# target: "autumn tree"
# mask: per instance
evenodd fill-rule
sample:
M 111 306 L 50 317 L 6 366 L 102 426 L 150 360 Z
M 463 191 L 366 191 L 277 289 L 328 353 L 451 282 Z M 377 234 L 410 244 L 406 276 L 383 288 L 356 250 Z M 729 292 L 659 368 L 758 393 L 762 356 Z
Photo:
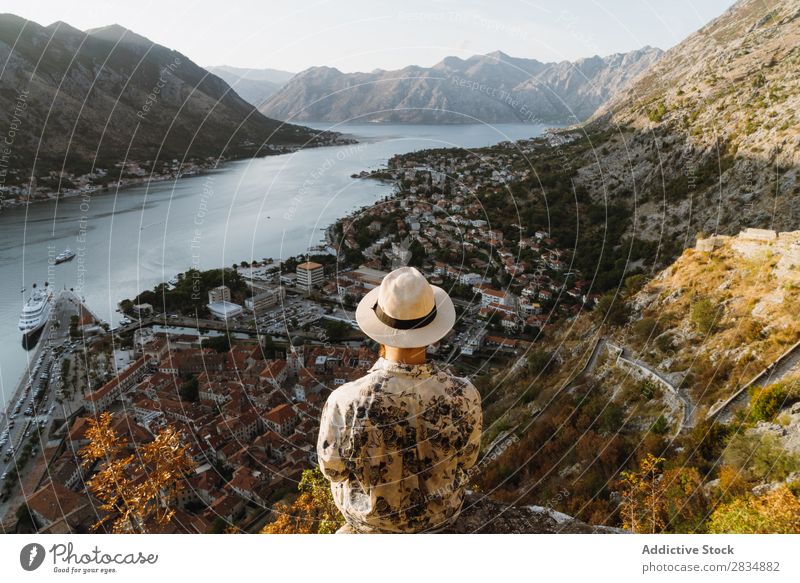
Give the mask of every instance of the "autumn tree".
M 175 495 L 183 486 L 182 479 L 186 473 L 194 469 L 196 464 L 188 454 L 188 445 L 182 445 L 178 432 L 172 427 L 164 428 L 151 443 L 135 446 L 135 452 L 126 438 L 118 435 L 111 425 L 113 416 L 106 411 L 97 419 L 90 420 L 86 435 L 89 443 L 78 452 L 86 466 L 99 462 L 99 469 L 87 483 L 88 489 L 101 502 L 100 509 L 107 514 L 94 525 L 95 529 L 110 521 L 114 533 L 141 533 L 156 532 L 170 521 L 175 512 L 171 505 Z
M 277 516 L 275 521 L 265 526 L 261 533 L 266 534 L 334 534 L 345 522 L 343 517 L 334 503 L 329 483 L 318 468 L 303 471 L 298 488 L 300 494 L 296 500 L 290 505 L 280 503 L 275 505 L 273 511 Z
M 664 521 L 666 481 L 662 479 L 662 465 L 665 459 L 648 453 L 645 458 L 640 461 L 638 472 L 623 472 L 621 481 L 622 493 L 622 507 L 621 512 L 624 528 L 637 533 L 658 533 L 666 526 Z
M 729 501 L 735 498 L 745 495 L 749 488 L 747 481 L 744 478 L 741 471 L 729 465 L 721 465 L 719 473 L 719 480 L 717 490 L 719 499 L 723 501 Z
M 720 534 L 726 533 L 735 534 L 800 534 L 800 500 L 785 484 L 759 497 L 748 495 L 719 506 L 712 515 L 709 521 L 708 532 Z
M 664 508 L 667 519 L 665 530 L 672 532 L 686 533 L 699 532 L 703 530 L 703 524 L 709 509 L 709 502 L 703 486 L 703 481 L 697 469 L 693 467 L 682 466 L 665 471 L 662 478 L 664 485 Z

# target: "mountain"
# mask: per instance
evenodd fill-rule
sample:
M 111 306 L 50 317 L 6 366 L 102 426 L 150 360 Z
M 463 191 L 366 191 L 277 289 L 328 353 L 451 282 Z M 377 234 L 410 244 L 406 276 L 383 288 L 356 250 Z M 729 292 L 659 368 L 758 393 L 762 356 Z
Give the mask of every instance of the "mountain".
M 258 81 L 267 81 L 276 85 L 281 86 L 287 83 L 296 74 L 291 72 L 276 69 L 266 68 L 262 69 L 237 67 L 225 65 L 219 66 L 210 66 L 205 68 L 223 78 L 226 75 L 233 77 Z
M 742 516 L 769 516 L 763 492 L 798 484 L 800 461 L 795 435 L 800 396 L 799 256 L 800 174 L 800 0 L 742 0 L 670 50 L 650 69 L 605 104 L 587 123 L 548 135 L 523 156 L 535 171 L 536 179 L 516 189 L 514 202 L 525 226 L 552 225 L 551 234 L 570 252 L 560 259 L 579 268 L 596 298 L 561 325 L 546 325 L 528 360 L 520 358 L 522 373 L 512 371 L 480 383 L 488 437 L 513 432 L 518 440 L 479 478 L 481 489 L 515 504 L 540 503 L 562 491 L 569 493 L 553 507 L 590 523 L 616 525 L 635 522 L 637 532 L 757 532 Z M 664 486 L 656 519 L 647 523 L 632 486 L 648 476 Z
M 93 166 L 107 168 L 121 160 L 150 161 L 223 156 L 227 158 L 253 156 L 284 148 L 325 143 L 333 137 L 267 118 L 235 93 L 223 80 L 201 68 L 183 54 L 158 44 L 117 25 L 82 32 L 60 21 L 46 27 L 10 14 L 0 15 L 0 109 L 8 113 L 9 125 L 2 128 L 4 135 L 13 128 L 13 144 L 9 149 L 6 175 L 23 179 L 35 163 L 37 175 L 66 167 L 67 171 L 90 170 Z
M 275 69 L 255 69 L 241 68 L 223 65 L 206 67 L 208 71 L 218 76 L 231 86 L 242 98 L 256 107 L 260 107 L 271 96 L 287 83 L 295 74 Z
M 796 228 L 800 204 L 800 187 L 797 178 L 800 161 L 800 76 L 796 75 L 800 59 L 800 3 L 796 0 L 742 0 L 666 53 L 649 71 L 603 106 L 583 131 L 593 138 L 593 150 L 574 162 L 579 169 L 574 182 L 601 198 L 636 210 L 637 219 L 631 230 L 644 239 L 678 245 L 674 252 L 691 245 L 696 231 L 734 234 L 745 227 L 766 227 L 789 231 Z
M 465 59 L 449 56 L 431 68 L 411 66 L 395 71 L 378 70 L 368 73 L 343 73 L 331 67 L 313 67 L 298 74 L 259 108 L 266 115 L 285 120 L 338 122 L 348 120 L 380 122 L 443 123 L 573 121 L 586 119 L 616 91 L 657 61 L 661 54 L 659 49 L 646 47 L 630 53 L 585 59 L 574 62 L 543 63 L 533 59 L 515 58 L 498 51 Z

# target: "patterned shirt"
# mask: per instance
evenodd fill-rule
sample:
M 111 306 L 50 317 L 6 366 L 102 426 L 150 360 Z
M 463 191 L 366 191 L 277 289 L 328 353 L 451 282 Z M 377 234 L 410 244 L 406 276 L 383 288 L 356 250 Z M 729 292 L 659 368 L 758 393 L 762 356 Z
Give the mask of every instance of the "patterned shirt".
M 456 518 L 460 511 L 469 471 L 476 462 L 479 451 L 482 417 L 479 393 L 468 380 L 453 376 L 429 364 L 415 365 L 400 364 L 380 358 L 364 377 L 336 389 L 329 397 L 322 413 L 317 449 L 319 464 L 324 475 L 331 481 L 334 500 L 350 527 L 357 532 L 420 532 L 440 529 Z

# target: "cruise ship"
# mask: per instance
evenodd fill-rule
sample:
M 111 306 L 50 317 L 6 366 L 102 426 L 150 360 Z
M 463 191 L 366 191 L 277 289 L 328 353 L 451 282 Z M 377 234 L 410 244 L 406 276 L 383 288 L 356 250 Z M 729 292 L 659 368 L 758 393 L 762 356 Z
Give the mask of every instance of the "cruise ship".
M 20 317 L 18 326 L 20 331 L 26 336 L 30 335 L 42 328 L 47 321 L 51 312 L 53 296 L 52 292 L 45 286 L 45 289 L 37 289 L 34 283 L 34 288 L 31 295 L 25 303 Z
M 68 248 L 67 248 L 55 257 L 55 264 L 58 264 L 72 260 L 76 255 L 76 253 Z

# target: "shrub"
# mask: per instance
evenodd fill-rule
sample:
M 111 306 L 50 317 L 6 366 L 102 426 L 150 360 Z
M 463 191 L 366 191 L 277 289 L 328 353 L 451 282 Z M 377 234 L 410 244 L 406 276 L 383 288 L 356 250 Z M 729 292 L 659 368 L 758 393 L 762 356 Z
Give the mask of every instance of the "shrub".
M 711 516 L 708 527 L 709 533 L 722 534 L 796 534 L 800 533 L 800 500 L 787 486 L 783 485 L 777 489 L 760 497 L 748 496 L 736 499 L 729 503 L 719 506 Z
M 783 407 L 800 400 L 800 380 L 796 379 L 775 383 L 763 388 L 758 387 L 751 390 L 750 418 L 755 421 L 771 421 L 779 411 Z
M 647 113 L 648 117 L 652 122 L 657 123 L 661 122 L 666 114 L 667 110 L 665 103 L 661 101 L 653 108 L 649 109 Z
M 618 326 L 622 326 L 627 322 L 629 314 L 629 308 L 627 304 L 621 297 L 617 296 L 612 292 L 608 292 L 599 298 L 594 311 L 595 318 L 602 322 L 604 319 L 607 323 Z
M 647 379 L 640 383 L 639 387 L 642 395 L 646 399 L 652 399 L 656 392 L 658 388 L 656 383 L 653 380 Z
M 650 428 L 652 432 L 658 435 L 663 435 L 667 432 L 668 428 L 668 422 L 666 418 L 662 415 L 660 415 Z
M 695 302 L 692 306 L 691 311 L 691 319 L 693 323 L 700 332 L 704 334 L 712 334 L 716 327 L 717 315 L 717 308 L 711 300 L 705 298 Z
M 641 290 L 644 286 L 647 281 L 646 276 L 642 274 L 634 274 L 626 278 L 624 282 L 626 290 L 630 294 L 634 294 Z
M 535 350 L 530 353 L 527 359 L 527 364 L 528 372 L 532 375 L 543 375 L 549 371 L 552 366 L 552 354 L 549 352 L 541 350 Z
M 800 467 L 800 460 L 797 455 L 785 450 L 782 446 L 779 438 L 775 434 L 745 433 L 736 433 L 730 440 L 726 449 L 723 454 L 723 459 L 725 463 L 739 470 L 744 476 L 752 481 L 776 481 L 783 480 L 786 476 Z
M 669 353 L 672 349 L 672 344 L 673 338 L 671 334 L 662 334 L 657 337 L 655 341 L 656 346 L 661 352 L 665 353 Z
M 319 469 L 316 467 L 310 470 L 304 470 L 298 488 L 300 494 L 291 506 L 279 503 L 274 506 L 273 513 L 278 517 L 275 521 L 266 525 L 262 530 L 261 534 L 332 534 L 346 522 L 335 504 L 331 491 L 330 485 Z
M 651 337 L 658 336 L 659 332 L 659 323 L 655 318 L 649 317 L 645 317 L 633 324 L 633 332 L 640 341 L 644 342 L 651 338 Z

